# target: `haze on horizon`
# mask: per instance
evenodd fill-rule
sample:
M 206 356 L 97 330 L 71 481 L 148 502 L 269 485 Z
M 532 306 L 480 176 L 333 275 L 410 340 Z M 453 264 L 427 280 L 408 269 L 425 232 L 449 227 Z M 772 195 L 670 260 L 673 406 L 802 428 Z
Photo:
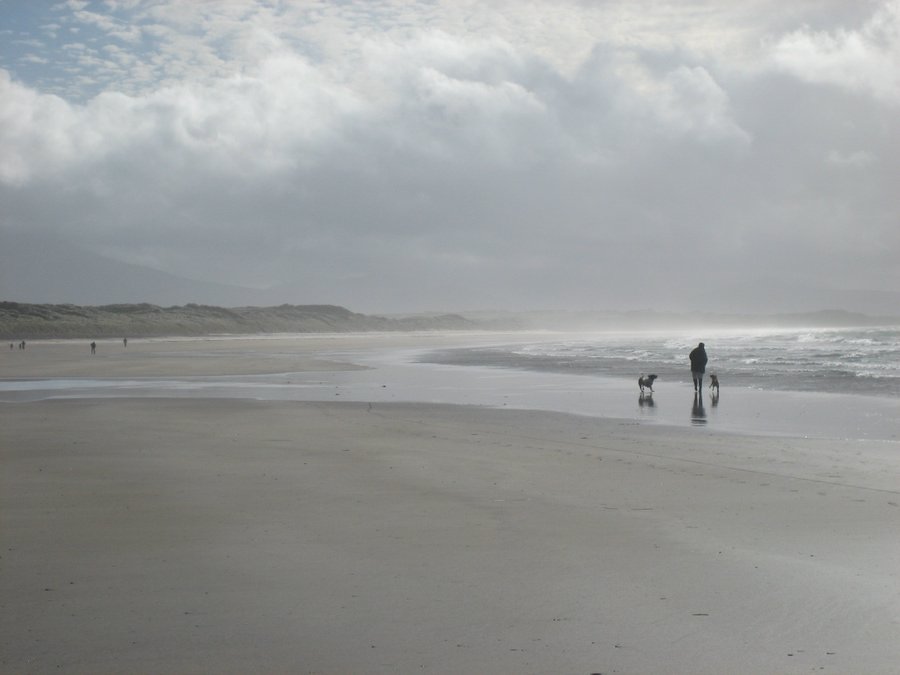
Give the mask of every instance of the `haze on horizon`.
M 510 308 L 798 311 L 836 308 L 900 315 L 900 0 L 613 0 L 602 2 L 531 0 L 374 0 L 370 2 L 245 0 L 205 3 L 170 0 L 0 1 L 0 300 L 94 304 L 125 302 L 242 304 L 331 303 L 366 312 Z

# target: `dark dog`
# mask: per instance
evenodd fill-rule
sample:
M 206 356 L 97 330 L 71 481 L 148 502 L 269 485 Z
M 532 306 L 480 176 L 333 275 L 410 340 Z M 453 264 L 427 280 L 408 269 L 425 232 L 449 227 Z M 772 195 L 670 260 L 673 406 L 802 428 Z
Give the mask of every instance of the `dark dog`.
M 641 374 L 638 380 L 638 382 L 641 393 L 645 393 L 644 392 L 645 387 L 649 389 L 652 395 L 653 391 L 653 383 L 658 376 L 654 374 L 646 375 Z
M 709 388 L 712 392 L 713 389 L 717 395 L 719 392 L 719 382 L 718 378 L 716 374 L 710 374 L 710 381 Z

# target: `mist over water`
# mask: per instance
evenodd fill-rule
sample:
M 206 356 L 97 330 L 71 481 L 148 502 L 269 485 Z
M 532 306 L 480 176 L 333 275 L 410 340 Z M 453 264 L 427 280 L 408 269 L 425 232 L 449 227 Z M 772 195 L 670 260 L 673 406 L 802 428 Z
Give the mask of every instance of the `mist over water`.
M 723 386 L 765 390 L 831 392 L 900 397 L 900 326 L 832 329 L 770 329 L 726 330 L 702 333 L 673 332 L 607 333 L 575 336 L 533 343 L 435 351 L 420 358 L 426 362 L 456 365 L 476 365 L 612 377 L 635 378 L 642 373 L 656 373 L 663 382 L 690 382 L 688 352 L 701 341 L 705 342 L 709 360 L 706 373 L 717 373 Z

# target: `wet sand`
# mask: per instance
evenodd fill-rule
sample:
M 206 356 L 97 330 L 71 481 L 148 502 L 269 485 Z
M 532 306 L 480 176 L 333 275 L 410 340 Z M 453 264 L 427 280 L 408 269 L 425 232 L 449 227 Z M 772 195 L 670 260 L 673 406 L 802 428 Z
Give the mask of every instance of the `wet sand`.
M 159 397 L 0 402 L 0 672 L 160 672 L 704 673 L 895 672 L 900 659 L 900 486 L 900 454 L 896 443 L 739 435 L 550 412 L 422 403 L 251 400 Z M 296 370 L 340 368 L 336 352 L 373 343 L 355 337 L 314 342 L 301 355 L 246 356 L 243 373 L 290 357 Z M 167 355 L 144 360 L 144 374 L 221 372 L 236 355 L 206 359 L 196 345 L 166 346 Z M 95 365 L 72 365 L 63 344 L 56 364 L 31 369 L 30 377 L 56 377 Z M 105 377 L 138 367 L 109 365 Z
M 387 402 L 422 402 L 533 409 L 639 421 L 643 424 L 702 427 L 717 431 L 783 436 L 900 441 L 900 398 L 812 392 L 762 391 L 724 386 L 720 397 L 707 392 L 696 400 L 687 381 L 657 380 L 655 396 L 641 397 L 634 380 L 477 366 L 450 366 L 419 362 L 430 351 L 448 347 L 498 345 L 562 339 L 566 334 L 542 332 L 430 333 L 386 333 L 131 340 L 126 350 L 120 341 L 100 342 L 95 357 L 84 341 L 35 342 L 25 351 L 0 352 L 0 401 L 19 402 L 62 397 L 129 397 L 232 398 L 265 400 Z

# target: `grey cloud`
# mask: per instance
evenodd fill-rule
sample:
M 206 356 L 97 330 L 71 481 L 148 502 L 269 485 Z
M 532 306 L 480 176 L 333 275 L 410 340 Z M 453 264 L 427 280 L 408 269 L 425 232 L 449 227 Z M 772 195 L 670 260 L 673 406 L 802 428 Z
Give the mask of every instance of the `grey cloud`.
M 511 40 L 509 31 L 461 37 L 445 30 L 418 29 L 385 37 L 375 31 L 359 39 L 360 58 L 320 62 L 281 39 L 265 43 L 242 70 L 182 80 L 128 95 L 109 91 L 80 104 L 40 94 L 22 83 L 1 78 L 0 189 L 2 232 L 43 231 L 111 257 L 196 279 L 270 288 L 272 300 L 334 302 L 365 311 L 513 306 L 731 308 L 737 300 L 760 309 L 767 302 L 790 302 L 791 288 L 899 288 L 897 198 L 889 176 L 898 174 L 899 140 L 892 106 L 840 86 L 824 86 L 785 67 L 742 69 L 696 50 L 596 40 L 577 67 L 564 70 L 558 60 Z M 785 297 L 772 298 L 780 284 Z

